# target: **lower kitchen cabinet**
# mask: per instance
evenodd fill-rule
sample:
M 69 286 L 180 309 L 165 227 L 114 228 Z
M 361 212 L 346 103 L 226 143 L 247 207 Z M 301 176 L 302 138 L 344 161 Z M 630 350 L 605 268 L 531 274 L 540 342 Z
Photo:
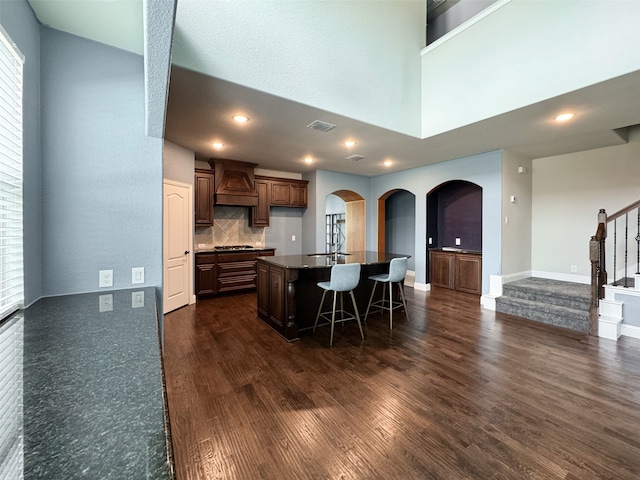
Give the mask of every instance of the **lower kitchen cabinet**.
M 482 254 L 477 252 L 453 251 L 446 251 L 434 249 L 429 251 L 430 279 L 431 286 L 446 288 L 479 295 L 482 293 Z
M 206 253 L 201 254 L 196 254 L 196 272 L 195 285 L 196 295 L 209 295 L 217 293 L 217 279 L 216 254 Z
M 276 249 L 264 249 L 253 251 L 244 251 L 217 253 L 196 253 L 196 272 L 195 285 L 196 295 L 203 296 L 256 288 L 256 260 L 258 256 L 273 256 Z

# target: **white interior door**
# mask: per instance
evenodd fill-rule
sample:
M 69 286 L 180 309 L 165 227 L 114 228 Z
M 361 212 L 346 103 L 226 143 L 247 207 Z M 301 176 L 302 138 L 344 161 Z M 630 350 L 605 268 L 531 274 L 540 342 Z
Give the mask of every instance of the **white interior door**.
M 163 252 L 164 258 L 163 313 L 167 313 L 188 304 L 190 296 L 192 271 L 192 217 L 191 213 L 192 207 L 192 186 L 164 180 Z

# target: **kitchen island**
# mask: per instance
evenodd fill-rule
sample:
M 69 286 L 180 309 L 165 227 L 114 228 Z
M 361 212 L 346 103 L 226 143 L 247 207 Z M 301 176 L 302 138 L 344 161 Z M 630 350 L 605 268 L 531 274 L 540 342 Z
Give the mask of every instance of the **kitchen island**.
M 386 273 L 393 258 L 404 257 L 408 255 L 371 251 L 358 251 L 345 254 L 310 254 L 262 257 L 257 258 L 257 304 L 258 316 L 286 339 L 290 341 L 298 339 L 301 332 L 312 329 L 323 292 L 317 285 L 318 282 L 330 280 L 331 265 L 336 264 L 360 263 L 362 267 L 360 282 L 354 293 L 360 314 L 364 315 L 373 284 L 368 278 L 371 275 Z M 345 302 L 346 309 L 350 302 Z

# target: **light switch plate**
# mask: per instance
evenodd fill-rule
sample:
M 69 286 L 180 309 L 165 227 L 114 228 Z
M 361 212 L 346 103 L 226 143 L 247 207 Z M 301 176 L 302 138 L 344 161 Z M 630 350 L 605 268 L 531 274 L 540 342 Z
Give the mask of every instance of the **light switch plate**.
M 461 239 L 459 238 L 455 238 L 455 244 L 456 246 L 460 246 L 461 244 Z

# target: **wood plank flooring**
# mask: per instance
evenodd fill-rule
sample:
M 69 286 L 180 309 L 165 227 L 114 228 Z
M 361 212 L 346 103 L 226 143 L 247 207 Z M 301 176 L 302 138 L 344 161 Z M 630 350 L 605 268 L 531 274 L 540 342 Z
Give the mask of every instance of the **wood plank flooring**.
M 561 479 L 640 479 L 640 340 L 623 337 L 618 342 L 590 337 L 480 308 L 477 297 L 446 290 L 423 292 L 406 289 L 410 320 L 394 313 L 394 330 L 389 332 L 387 315 L 369 316 L 362 342 L 355 322 L 336 328 L 334 346 L 329 349 L 329 327 L 324 327 L 294 343 L 287 343 L 257 318 L 255 292 L 205 300 L 165 315 L 165 369 L 177 480 L 224 479 Z

